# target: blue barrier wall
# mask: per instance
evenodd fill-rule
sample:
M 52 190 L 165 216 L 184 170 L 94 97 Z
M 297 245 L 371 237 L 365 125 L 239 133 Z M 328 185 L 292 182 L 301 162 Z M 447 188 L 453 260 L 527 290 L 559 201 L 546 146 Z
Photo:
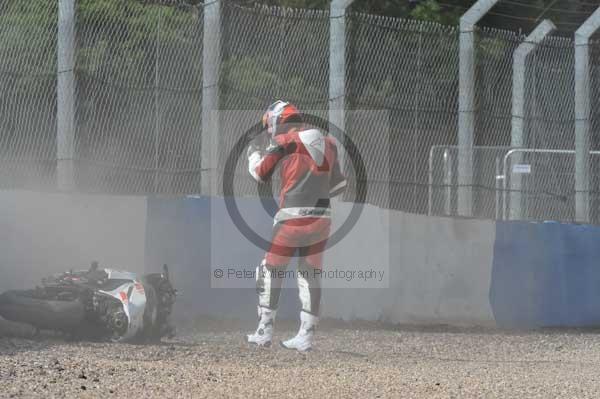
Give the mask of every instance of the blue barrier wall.
M 499 326 L 524 328 L 547 326 L 600 326 L 600 227 L 554 223 L 497 222 L 490 292 L 490 302 L 496 322 Z

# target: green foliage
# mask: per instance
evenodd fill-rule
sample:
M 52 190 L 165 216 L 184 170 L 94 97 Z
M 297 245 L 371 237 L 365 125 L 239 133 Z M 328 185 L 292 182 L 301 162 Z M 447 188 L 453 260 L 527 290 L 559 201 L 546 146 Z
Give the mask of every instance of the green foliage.
M 302 93 L 303 98 L 294 98 L 299 104 L 304 100 L 310 101 L 318 98 L 323 93 L 317 88 L 312 86 L 301 77 L 293 75 L 282 77 L 264 67 L 273 63 L 266 57 L 244 56 L 242 57 L 232 57 L 223 62 L 222 77 L 224 99 L 224 104 L 234 104 L 234 107 L 255 109 L 263 107 L 264 103 L 273 99 L 267 97 L 272 95 L 274 87 L 282 93 Z M 246 97 L 244 106 L 234 101 L 231 97 L 238 97 L 243 93 Z
M 273 87 L 277 85 L 277 75 L 264 69 L 264 65 L 268 64 L 269 60 L 262 57 L 246 57 L 236 58 L 232 57 L 223 64 L 223 73 L 226 78 L 226 86 L 234 85 L 240 90 L 249 93 L 256 93 L 261 91 L 265 87 Z
M 184 60 L 195 56 L 199 58 L 202 54 L 188 54 L 201 47 L 199 31 L 198 13 L 189 8 L 155 5 L 146 5 L 136 0 L 78 0 L 78 10 L 77 29 L 80 40 L 77 56 L 77 67 L 79 71 L 104 78 L 109 78 L 135 86 L 150 86 L 154 85 L 156 67 L 170 68 L 170 74 L 176 74 L 177 69 L 181 68 L 195 77 L 200 75 L 200 63 L 177 64 L 177 58 Z
M 419 3 L 409 14 L 412 18 L 439 23 L 447 25 L 454 25 L 458 24 L 462 10 L 455 8 L 445 10 L 440 6 L 436 0 L 426 0 Z
M 56 45 L 54 39 L 57 28 L 56 24 L 57 18 L 57 3 L 44 0 L 16 1 L 12 0 L 6 0 L 4 4 L 0 5 L 0 48 L 0 69 L 20 73 L 28 71 L 32 73 L 52 73 L 56 67 Z
M 501 60 L 507 56 L 507 52 L 509 52 L 513 49 L 510 42 L 506 40 L 501 38 L 489 37 L 484 37 L 477 40 L 476 44 L 476 48 L 480 57 L 484 59 Z
M 275 5 L 295 8 L 312 9 L 326 9 L 329 5 L 329 1 L 325 0 L 267 0 L 259 2 L 262 4 Z
M 410 11 L 408 5 L 408 0 L 395 1 L 393 0 L 355 0 L 352 4 L 352 9 L 360 12 L 381 15 L 400 17 L 407 17 Z

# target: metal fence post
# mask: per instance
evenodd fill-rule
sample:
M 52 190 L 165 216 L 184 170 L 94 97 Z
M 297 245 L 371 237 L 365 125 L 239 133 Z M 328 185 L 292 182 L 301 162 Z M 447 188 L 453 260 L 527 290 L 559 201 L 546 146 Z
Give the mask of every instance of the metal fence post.
M 428 159 L 428 216 L 432 216 L 434 211 L 434 191 L 433 193 L 434 187 L 434 177 L 433 173 L 434 165 L 433 160 L 436 150 L 440 147 L 437 145 L 433 145 L 430 149 Z
M 203 62 L 202 115 L 201 162 L 201 195 L 212 196 L 217 195 L 217 172 L 219 152 L 219 117 L 218 113 L 219 105 L 219 79 L 221 56 L 221 0 L 213 0 L 204 4 L 203 21 Z
M 575 221 L 585 223 L 589 221 L 589 198 L 590 176 L 589 154 L 590 148 L 590 85 L 589 50 L 589 42 L 590 38 L 600 26 L 600 7 L 575 31 L 575 148 L 576 152 L 575 167 Z
M 416 89 L 413 95 L 413 121 L 412 142 L 413 146 L 412 151 L 413 151 L 412 162 L 412 178 L 414 182 L 418 181 L 417 174 L 418 176 L 417 153 L 417 141 L 419 125 L 419 117 L 421 97 L 421 88 L 423 56 L 423 25 L 422 22 L 419 26 L 417 56 Z M 412 207 L 414 213 L 418 208 L 418 194 L 417 185 L 414 183 L 412 193 Z
M 526 62 L 527 57 L 547 35 L 554 31 L 556 27 L 550 20 L 546 19 L 539 24 L 526 38 L 524 42 L 519 45 L 513 54 L 513 75 L 512 98 L 511 141 L 511 147 L 523 147 L 526 143 L 526 139 L 524 135 L 524 106 Z M 522 185 L 522 179 L 520 174 L 516 174 L 510 178 L 511 185 L 509 219 L 522 219 L 522 197 L 521 193 Z M 515 163 L 521 163 L 522 156 L 519 152 L 516 156 Z M 511 171 L 505 171 L 504 173 L 511 173 Z
M 75 150 L 75 127 L 74 108 L 75 84 L 74 80 L 75 50 L 74 30 L 75 22 L 75 0 L 59 0 L 58 9 L 57 69 L 57 187 L 59 191 L 72 192 L 75 188 L 74 166 Z
M 159 8 L 158 13 L 155 42 L 155 62 L 154 91 L 155 121 L 154 154 L 154 194 L 157 194 L 160 188 L 159 176 L 160 162 L 160 131 L 162 122 L 161 119 L 160 93 L 159 89 L 160 85 L 160 42 L 159 44 L 161 29 L 162 8 Z
M 475 90 L 474 86 L 475 74 L 474 41 L 475 37 L 474 30 L 476 23 L 500 0 L 479 0 L 460 18 L 459 55 L 459 92 L 458 143 L 459 147 L 458 172 L 458 214 L 464 216 L 472 216 L 472 199 L 473 159 L 472 149 L 474 142 L 474 98 Z
M 452 178 L 453 160 L 450 151 L 446 148 L 443 155 L 443 170 L 444 200 L 444 214 L 448 216 L 452 216 Z
M 345 22 L 346 12 L 353 0 L 332 0 L 330 7 L 329 23 L 330 27 L 329 74 L 329 122 L 333 124 L 343 131 L 345 131 L 345 83 L 346 78 L 345 63 L 346 37 L 346 26 Z M 344 153 L 340 152 L 340 161 L 343 167 L 344 158 L 343 160 Z M 334 131 L 330 127 L 329 131 Z
M 502 197 L 502 185 L 501 181 L 504 177 L 503 175 L 501 180 L 502 167 L 502 163 L 501 156 L 496 156 L 495 171 L 495 216 L 496 220 L 500 220 L 503 216 L 502 209 L 503 204 Z

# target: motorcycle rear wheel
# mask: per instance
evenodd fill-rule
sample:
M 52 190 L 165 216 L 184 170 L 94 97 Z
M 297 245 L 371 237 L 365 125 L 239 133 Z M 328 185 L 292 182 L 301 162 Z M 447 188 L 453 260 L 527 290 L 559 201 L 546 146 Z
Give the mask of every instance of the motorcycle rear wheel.
M 83 323 L 85 315 L 85 310 L 83 304 L 77 300 L 73 301 L 61 301 L 40 299 L 33 297 L 34 291 L 28 290 L 21 291 L 9 291 L 0 295 L 0 315 L 5 319 L 29 324 L 39 329 L 46 329 L 64 331 L 71 331 L 79 326 Z

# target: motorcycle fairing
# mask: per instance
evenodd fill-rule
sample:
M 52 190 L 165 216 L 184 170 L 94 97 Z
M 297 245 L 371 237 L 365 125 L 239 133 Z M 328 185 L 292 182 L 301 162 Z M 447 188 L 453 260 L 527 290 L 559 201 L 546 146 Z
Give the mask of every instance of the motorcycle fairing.
M 102 290 L 98 291 L 115 298 L 121 302 L 124 311 L 128 319 L 128 328 L 126 334 L 119 339 L 119 341 L 125 341 L 136 336 L 138 332 L 142 331 L 144 322 L 143 318 L 146 305 L 146 295 L 143 286 L 134 273 L 120 271 L 109 269 L 105 269 L 109 279 L 124 280 L 129 280 L 113 290 L 108 291 Z

